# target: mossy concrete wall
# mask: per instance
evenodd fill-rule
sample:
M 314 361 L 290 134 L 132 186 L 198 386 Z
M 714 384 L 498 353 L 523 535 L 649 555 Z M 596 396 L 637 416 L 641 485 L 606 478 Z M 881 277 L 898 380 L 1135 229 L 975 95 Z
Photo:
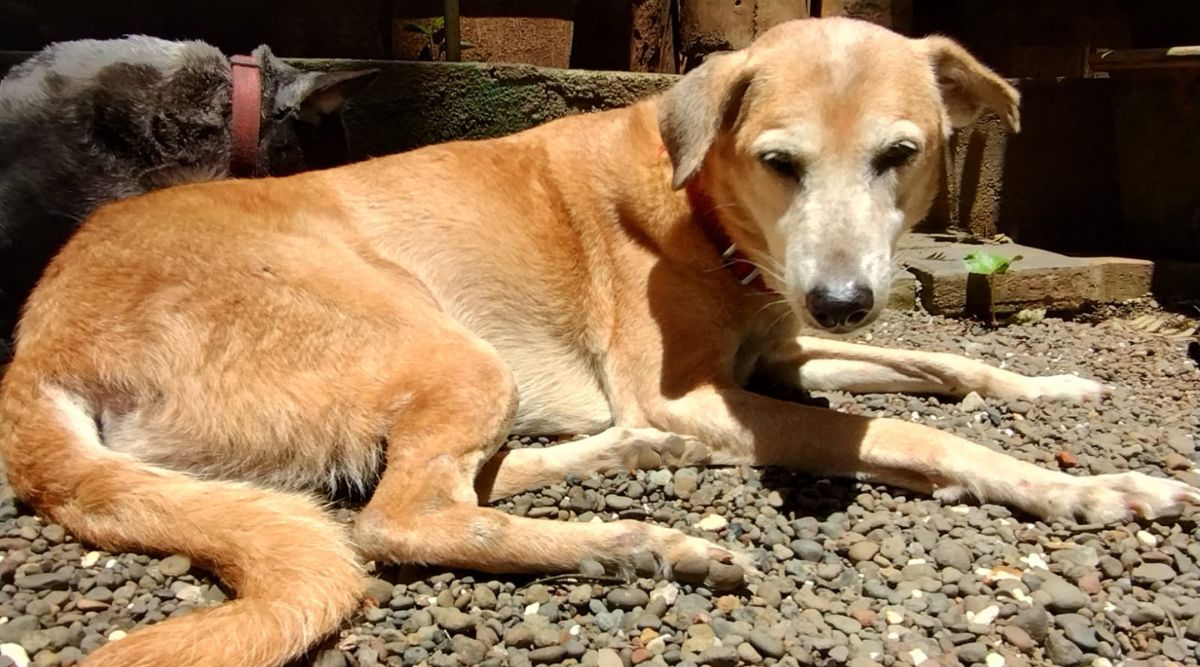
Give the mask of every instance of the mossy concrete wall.
M 523 130 L 570 114 L 603 110 L 627 105 L 667 89 L 678 77 L 665 75 L 538 68 L 533 66 L 474 63 L 437 63 L 292 60 L 302 67 L 376 67 L 381 71 L 377 79 L 352 102 L 345 115 L 351 138 L 351 154 L 356 157 L 388 154 L 429 144 L 459 139 L 474 139 L 500 136 Z

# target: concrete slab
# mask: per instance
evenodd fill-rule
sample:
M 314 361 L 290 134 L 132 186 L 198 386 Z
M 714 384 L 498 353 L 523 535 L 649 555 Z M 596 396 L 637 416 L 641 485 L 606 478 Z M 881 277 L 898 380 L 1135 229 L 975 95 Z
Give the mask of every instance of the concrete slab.
M 923 307 L 931 313 L 953 316 L 988 312 L 989 279 L 992 307 L 997 314 L 1010 314 L 1027 308 L 1044 308 L 1053 312 L 1073 312 L 1093 303 L 1113 303 L 1143 296 L 1150 291 L 1153 274 L 1153 262 L 1117 257 L 1072 257 L 1015 243 L 992 244 L 966 243 L 947 235 L 912 234 L 902 243 L 899 251 L 900 259 L 920 284 L 920 297 Z M 977 250 L 1007 257 L 1022 257 L 1013 263 L 1007 272 L 989 277 L 969 274 L 963 262 L 966 255 Z
M 918 299 L 918 283 L 914 275 L 906 270 L 894 276 L 889 295 L 887 307 L 893 310 L 916 310 Z

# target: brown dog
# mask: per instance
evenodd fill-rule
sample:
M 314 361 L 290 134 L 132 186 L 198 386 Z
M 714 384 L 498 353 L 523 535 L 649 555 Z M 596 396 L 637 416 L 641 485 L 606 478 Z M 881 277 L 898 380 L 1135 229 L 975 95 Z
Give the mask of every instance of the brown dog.
M 1046 516 L 1080 515 L 1099 522 L 1176 513 L 1199 496 L 1180 483 L 1133 473 L 1080 478 L 1045 470 L 918 424 L 848 415 L 767 398 L 741 388 L 753 372 L 814 388 L 984 394 L 1008 398 L 1096 399 L 1104 388 L 1076 377 L 1027 378 L 951 355 L 892 351 L 796 335 L 805 326 L 845 332 L 872 320 L 885 300 L 895 239 L 930 207 L 947 133 L 987 107 L 1017 126 L 1017 92 L 952 42 L 941 38 L 914 40 L 850 20 L 811 20 L 778 26 L 746 51 L 714 57 L 662 97 L 622 110 L 568 118 L 505 139 L 438 146 L 348 167 L 283 179 L 187 186 L 115 204 L 95 214 L 51 266 L 29 304 L 0 401 L 1 445 L 16 494 L 87 542 L 105 549 L 187 553 L 238 590 L 238 601 L 142 630 L 91 655 L 89 666 L 277 665 L 299 654 L 356 609 L 363 560 L 412 561 L 496 572 L 570 570 L 586 557 L 620 568 L 645 551 L 667 563 L 696 554 L 745 560 L 696 537 L 640 522 L 570 523 L 510 516 L 479 505 L 548 481 L 704 457 L 717 464 L 769 464 L 887 482 L 949 498 L 968 495 Z M 374 491 L 348 537 L 308 493 L 347 486 Z M 550 448 L 497 452 L 508 432 L 599 434 Z M 758 263 L 762 277 L 736 270 L 744 260 Z

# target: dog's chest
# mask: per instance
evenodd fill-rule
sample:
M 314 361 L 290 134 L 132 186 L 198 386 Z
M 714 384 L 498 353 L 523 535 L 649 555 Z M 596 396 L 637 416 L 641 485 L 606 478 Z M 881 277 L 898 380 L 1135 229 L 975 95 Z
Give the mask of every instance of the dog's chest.
M 612 413 L 595 371 L 583 355 L 561 342 L 534 334 L 519 340 L 491 341 L 514 374 L 518 385 L 520 399 L 518 412 L 512 431 L 521 435 L 556 435 L 596 433 L 612 425 Z

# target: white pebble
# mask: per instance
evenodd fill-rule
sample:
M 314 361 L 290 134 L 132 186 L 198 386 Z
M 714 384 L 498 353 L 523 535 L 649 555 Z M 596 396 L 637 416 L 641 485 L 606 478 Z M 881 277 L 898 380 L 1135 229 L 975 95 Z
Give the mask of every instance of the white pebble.
M 118 560 L 114 558 L 111 558 L 105 562 L 104 569 L 113 569 L 119 564 Z
M 1102 657 L 1098 657 L 1091 663 L 1091 667 L 1112 667 L 1112 663 L 1109 659 Z
M 911 593 L 911 599 L 919 599 L 923 597 L 924 593 L 921 589 L 914 589 Z
M 1000 610 L 999 606 L 995 605 L 991 605 L 979 611 L 973 613 L 968 611 L 966 615 L 968 622 L 980 625 L 989 625 L 995 621 L 999 614 Z
M 1021 557 L 1020 560 L 1032 568 L 1048 570 L 1048 565 L 1039 552 L 1031 552 L 1031 553 Z
M 118 641 L 124 639 L 128 634 L 124 631 L 118 629 L 109 634 L 107 638 L 110 641 Z
M 193 584 L 189 584 L 180 587 L 175 593 L 175 598 L 182 601 L 189 602 L 200 602 L 203 598 L 203 590 L 198 586 Z
M 572 624 L 567 633 L 571 636 L 578 636 L 581 630 L 581 626 L 577 624 Z
M 964 514 L 969 513 L 970 509 L 968 506 L 959 504 L 961 505 L 956 505 L 949 508 L 950 511 L 956 513 L 960 514 Z
M 81 566 L 86 568 L 94 566 L 99 560 L 102 555 L 99 551 L 90 551 L 81 558 Z
M 987 655 L 985 659 L 985 664 L 989 667 L 1004 667 L 1006 662 L 1004 657 L 997 653 L 992 652 Z
M 699 529 L 706 531 L 717 531 L 725 528 L 728 524 L 727 520 L 722 516 L 713 514 L 709 514 L 698 521 L 696 525 Z
M 0 655 L 9 659 L 18 667 L 28 667 L 30 660 L 28 655 L 24 648 L 19 644 L 13 643 L 0 644 Z
M 908 656 L 914 665 L 920 665 L 928 659 L 927 654 L 919 648 L 915 648 L 908 652 Z
M 1152 548 L 1156 547 L 1158 543 L 1157 537 L 1145 530 L 1139 530 L 1136 534 L 1138 541 L 1145 546 Z
M 678 587 L 671 583 L 666 583 L 652 591 L 650 595 L 651 599 L 661 597 L 668 607 L 673 606 L 680 592 Z
M 536 615 L 540 607 L 540 603 L 536 602 L 532 602 L 524 608 L 524 615 Z
M 885 618 L 888 624 L 893 625 L 897 625 L 903 622 L 904 618 L 903 613 L 890 609 L 885 612 Z
M 907 565 L 918 565 L 925 564 L 927 561 L 923 558 L 912 558 L 907 561 Z

